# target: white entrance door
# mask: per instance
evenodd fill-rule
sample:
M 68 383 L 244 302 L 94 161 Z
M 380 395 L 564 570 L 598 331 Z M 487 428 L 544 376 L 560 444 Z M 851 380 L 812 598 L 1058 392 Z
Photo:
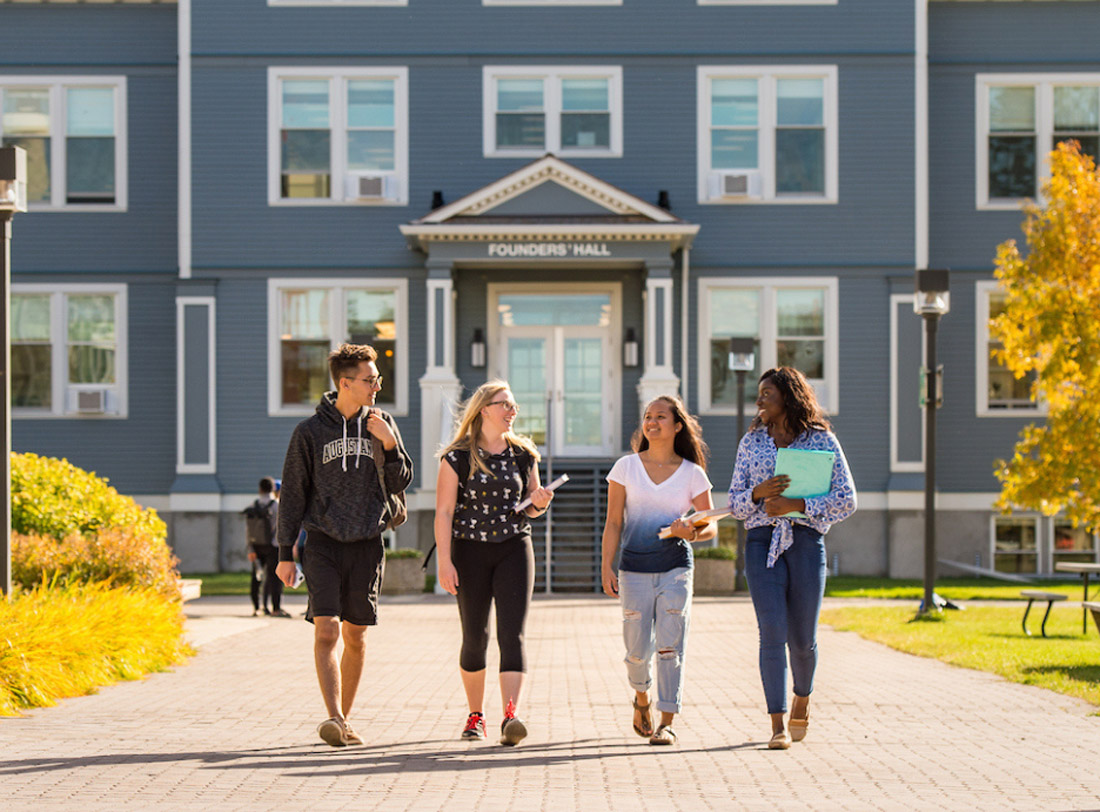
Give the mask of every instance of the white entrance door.
M 531 437 L 544 451 L 556 456 L 606 456 L 614 453 L 617 400 L 612 394 L 619 376 L 612 349 L 610 322 L 611 293 L 549 295 L 500 293 L 497 310 L 501 314 L 495 366 L 497 373 L 508 380 L 520 408 L 515 430 Z

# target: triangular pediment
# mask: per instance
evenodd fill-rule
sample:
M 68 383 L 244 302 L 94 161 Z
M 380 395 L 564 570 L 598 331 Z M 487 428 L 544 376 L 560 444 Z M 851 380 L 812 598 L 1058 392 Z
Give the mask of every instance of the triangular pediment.
M 672 224 L 683 222 L 663 208 L 653 205 L 551 155 L 547 155 L 452 203 L 439 208 L 413 222 L 426 225 L 510 219 L 525 220 L 530 218 L 572 220 L 591 218 L 605 221 L 610 218 L 623 222 Z

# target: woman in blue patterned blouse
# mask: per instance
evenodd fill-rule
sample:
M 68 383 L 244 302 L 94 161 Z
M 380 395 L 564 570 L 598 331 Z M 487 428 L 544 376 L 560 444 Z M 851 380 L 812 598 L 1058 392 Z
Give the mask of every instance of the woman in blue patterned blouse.
M 739 446 L 729 494 L 732 515 L 744 521 L 746 529 L 745 570 L 758 624 L 760 640 L 760 670 L 773 734 L 768 746 L 772 749 L 786 749 L 807 735 L 808 707 L 817 661 L 816 629 L 826 580 L 825 535 L 832 525 L 849 517 L 856 509 L 855 487 L 842 450 L 808 380 L 795 368 L 781 367 L 766 371 L 759 380 L 757 414 Z M 830 492 L 823 496 L 798 498 L 783 497 L 790 477 L 774 475 L 778 448 L 826 451 L 834 453 Z M 794 694 L 789 722 L 785 727 L 787 652 L 789 647 Z M 807 518 L 789 517 L 799 511 Z

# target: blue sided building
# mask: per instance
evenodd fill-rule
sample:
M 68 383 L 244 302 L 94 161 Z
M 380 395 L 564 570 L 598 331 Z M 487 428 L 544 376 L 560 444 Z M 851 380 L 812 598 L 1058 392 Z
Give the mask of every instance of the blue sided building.
M 844 446 L 861 496 L 859 513 L 829 534 L 830 566 L 838 573 L 919 577 L 923 566 L 922 322 L 913 310 L 915 268 L 951 268 L 951 308 L 939 327 L 945 398 L 937 419 L 940 556 L 1000 571 L 1050 573 L 1058 560 L 1100 560 L 1096 539 L 1054 518 L 995 515 L 993 464 L 1043 410 L 991 357 L 987 321 L 999 305 L 991 269 L 997 244 L 1020 235 L 1021 201 L 1037 195 L 1050 148 L 1067 137 L 1100 152 L 1100 1 L 890 0 L 171 0 L 62 2 L 0 1 L 0 140 L 28 150 L 30 211 L 15 218 L 12 267 L 13 447 L 67 458 L 162 512 L 184 571 L 235 569 L 245 566 L 242 516 L 261 475 L 279 475 L 289 434 L 329 386 L 324 356 L 343 340 L 375 345 L 384 382 L 379 403 L 396 417 L 418 469 L 397 546 L 430 547 L 438 451 L 460 400 L 488 377 L 506 377 L 521 407 L 518 426 L 544 449 L 544 475 L 571 474 L 537 536 L 539 590 L 597 590 L 606 471 L 628 447 L 643 405 L 659 393 L 680 392 L 705 429 L 716 504 L 724 501 L 738 438 L 738 382 L 728 363 L 730 338 L 753 338 L 755 369 L 747 375 L 746 423 L 760 371 L 786 363 L 811 378 Z

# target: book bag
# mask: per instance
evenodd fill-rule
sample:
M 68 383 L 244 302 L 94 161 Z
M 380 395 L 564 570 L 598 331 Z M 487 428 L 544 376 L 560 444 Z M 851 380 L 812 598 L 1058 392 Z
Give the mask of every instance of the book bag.
M 388 517 L 386 523 L 386 529 L 393 529 L 405 523 L 408 517 L 406 494 L 404 490 L 394 493 L 388 492 L 385 484 L 384 467 L 384 457 L 385 451 L 381 440 L 371 434 L 372 448 L 372 453 L 376 468 L 379 485 L 382 492 Z M 396 431 L 396 427 L 390 422 L 391 427 Z
M 261 549 L 270 548 L 274 543 L 273 511 L 274 501 L 269 502 L 265 505 L 258 499 L 242 511 L 245 516 L 246 532 L 248 545 L 255 549 Z

